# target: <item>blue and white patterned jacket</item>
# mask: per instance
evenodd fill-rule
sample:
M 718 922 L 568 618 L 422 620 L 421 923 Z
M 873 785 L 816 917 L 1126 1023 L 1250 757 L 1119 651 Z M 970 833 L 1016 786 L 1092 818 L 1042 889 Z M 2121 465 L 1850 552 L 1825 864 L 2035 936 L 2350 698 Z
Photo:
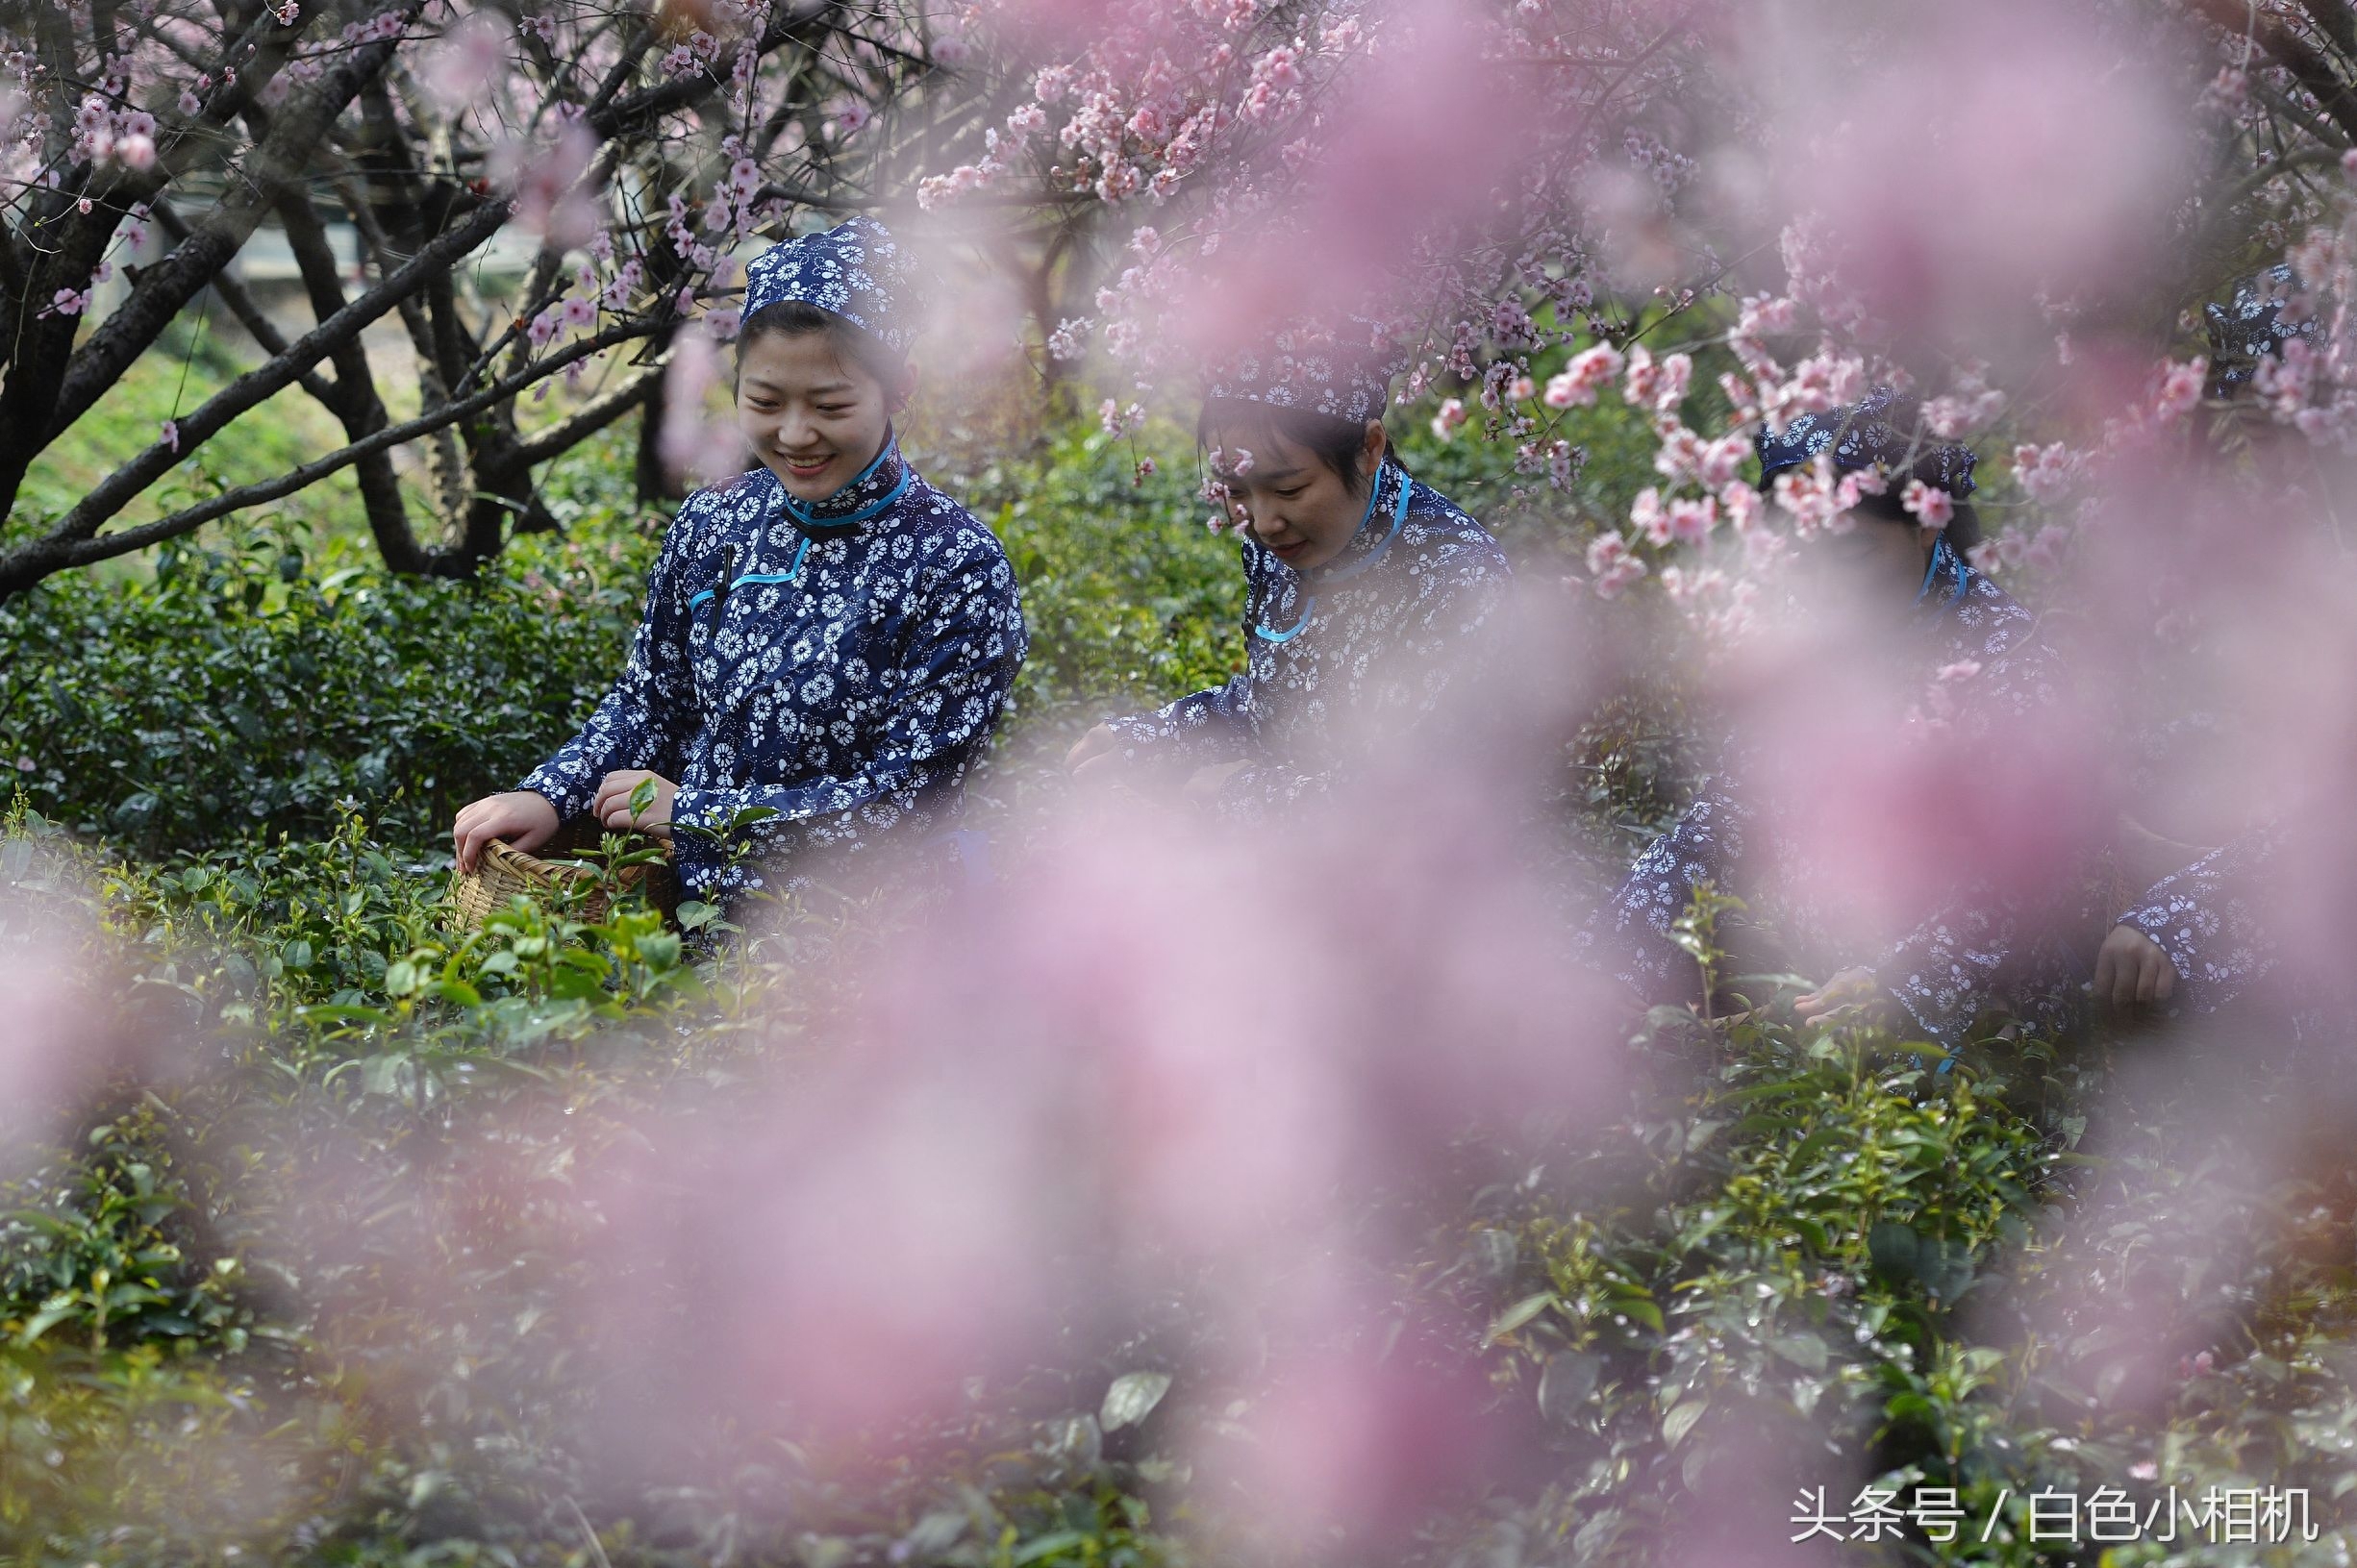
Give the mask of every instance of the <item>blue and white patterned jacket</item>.
M 1241 550 L 1248 584 L 1246 668 L 1222 686 L 1190 694 L 1157 711 L 1111 721 L 1130 759 L 1194 767 L 1241 760 L 1249 764 L 1225 782 L 1217 804 L 1220 816 L 1251 821 L 1275 809 L 1325 795 L 1341 784 L 1370 749 L 1477 692 L 1505 610 L 1513 571 L 1495 540 L 1470 516 L 1388 460 L 1377 472 L 1367 520 L 1333 562 L 1299 573 L 1245 534 Z
M 1821 912 L 1787 897 L 1778 912 L 1800 951 L 1793 956 L 1829 973 L 1849 963 L 1867 962 L 1924 1037 L 1954 1049 L 1982 1007 L 2001 996 L 2051 1030 L 2067 1019 L 2055 1000 L 2078 978 L 2070 955 L 2057 944 L 2053 910 L 1980 885 L 1970 873 L 1973 851 L 1958 845 L 1961 875 L 1951 897 L 1880 954 L 1826 952 Z M 1757 900 L 1765 886 L 1793 883 L 1796 853 L 1768 823 L 1764 827 L 1744 785 L 1773 741 L 1747 735 L 1729 739 L 1688 809 L 1639 857 L 1620 887 L 1591 921 L 1588 935 L 1597 961 L 1649 1002 L 1688 998 L 1697 985 L 1695 962 L 1677 943 L 1672 931 L 1700 882 Z M 1917 654 L 1926 677 L 1941 666 L 1970 660 L 1982 666 L 1955 721 L 1968 735 L 1996 743 L 2005 727 L 2050 708 L 2064 692 L 2065 673 L 2058 658 L 2037 632 L 2037 617 L 1982 574 L 1951 558 L 1939 568 Z
M 890 441 L 875 466 L 842 492 L 790 516 L 781 482 L 765 468 L 696 493 L 684 504 L 651 572 L 645 612 L 621 675 L 579 734 L 519 785 L 546 796 L 564 819 L 586 811 L 608 771 L 645 768 L 676 783 L 673 861 L 690 895 L 725 904 L 766 884 L 765 872 L 793 875 L 815 859 L 862 854 L 888 837 L 910 843 L 943 830 L 960 809 L 964 775 L 985 748 L 1028 648 L 1013 570 L 996 538 L 959 505 L 921 480 Z M 732 841 L 750 843 L 744 858 L 693 830 L 719 832 L 749 808 L 776 813 Z

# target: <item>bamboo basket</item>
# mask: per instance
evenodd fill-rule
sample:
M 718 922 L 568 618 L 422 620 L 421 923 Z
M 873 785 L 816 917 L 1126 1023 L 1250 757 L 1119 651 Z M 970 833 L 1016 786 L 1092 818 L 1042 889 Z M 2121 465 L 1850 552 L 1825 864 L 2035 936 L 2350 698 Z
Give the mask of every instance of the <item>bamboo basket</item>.
M 603 833 L 576 823 L 567 823 L 544 848 L 561 858 L 548 858 L 520 851 L 497 839 L 486 846 L 474 873 L 454 873 L 447 900 L 451 924 L 458 930 L 479 929 L 491 914 L 508 908 L 513 896 L 520 893 L 538 904 L 555 904 L 573 888 L 596 882 L 601 867 L 564 857 L 600 844 Z M 625 867 L 615 879 L 624 890 L 643 890 L 650 904 L 671 923 L 680 901 L 680 888 L 665 849 L 664 861 Z M 605 921 L 614 902 L 605 886 L 591 887 L 566 912 L 591 925 Z

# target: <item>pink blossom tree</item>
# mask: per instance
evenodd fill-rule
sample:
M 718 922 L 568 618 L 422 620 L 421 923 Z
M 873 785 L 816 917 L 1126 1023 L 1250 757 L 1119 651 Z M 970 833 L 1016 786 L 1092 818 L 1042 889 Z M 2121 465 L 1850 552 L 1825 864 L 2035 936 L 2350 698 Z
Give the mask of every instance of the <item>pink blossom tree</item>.
M 2059 436 L 2076 453 L 2154 411 L 2138 388 L 2092 386 L 2089 365 L 2115 353 L 2188 357 L 2192 307 L 2338 220 L 2357 117 L 2357 35 L 2344 0 L 2102 0 L 1919 12 L 1803 4 L 1763 12 L 1723 0 L 1191 0 L 1183 5 L 961 0 L 948 23 L 995 116 L 919 187 L 933 209 L 1019 207 L 1101 236 L 1083 307 L 1058 322 L 1045 346 L 1066 361 L 1095 351 L 1141 392 L 1175 388 L 1192 361 L 1320 311 L 1419 351 L 1400 396 L 1448 393 L 1434 428 L 1511 441 L 1519 470 L 1567 487 L 1584 459 L 1566 427 L 1605 391 L 1658 427 L 1664 484 L 1598 552 L 1597 586 L 1617 595 L 1673 551 L 1715 550 L 1720 522 L 1750 538 L 1763 513 L 1741 472 L 1751 434 L 1893 379 L 1919 386 L 1943 436 L 2046 453 L 2006 556 L 2017 566 L 2066 498 Z M 2339 427 L 2321 344 L 2268 382 L 2277 418 L 2317 434 Z M 1746 564 L 1732 559 L 1667 580 L 1689 606 L 1708 606 Z M 2339 265 L 2323 229 L 2301 251 L 2320 291 Z M 1804 520 L 1839 514 L 1842 490 L 1798 494 Z M 1562 374 L 1533 376 L 1538 356 L 1576 351 Z
M 83 419 L 208 289 L 259 350 L 229 385 L 154 432 L 154 441 L 57 517 L 21 519 L 0 547 L 0 598 L 63 570 L 127 555 L 352 468 L 370 529 L 389 565 L 406 572 L 464 576 L 499 551 L 513 531 L 552 525 L 534 489 L 534 470 L 626 414 L 661 409 L 665 349 L 683 319 L 709 310 L 729 326 L 738 249 L 785 229 L 795 212 L 874 206 L 888 191 L 901 134 L 892 108 L 921 107 L 931 135 L 946 117 L 924 16 L 914 7 L 778 0 L 647 0 L 613 7 L 560 0 L 478 5 L 469 0 L 92 0 L 0 12 L 0 501 L 13 504 L 31 463 Z M 182 460 L 291 386 L 335 416 L 345 441 L 285 475 L 237 487 L 133 526 L 109 526 Z M 265 224 L 282 230 L 298 267 L 312 325 L 285 328 L 260 306 L 233 264 Z M 361 335 L 389 316 L 408 338 L 416 385 L 396 417 Z M 477 262 L 503 231 L 526 236 L 531 256 L 514 286 L 487 285 Z M 427 520 L 395 468 L 402 448 L 423 450 Z M 358 276 L 339 266 L 327 231 L 339 220 L 359 234 Z M 92 324 L 102 286 L 120 279 L 119 300 Z M 642 443 L 641 487 L 655 477 L 652 436 Z M 573 395 L 536 409 L 557 377 Z

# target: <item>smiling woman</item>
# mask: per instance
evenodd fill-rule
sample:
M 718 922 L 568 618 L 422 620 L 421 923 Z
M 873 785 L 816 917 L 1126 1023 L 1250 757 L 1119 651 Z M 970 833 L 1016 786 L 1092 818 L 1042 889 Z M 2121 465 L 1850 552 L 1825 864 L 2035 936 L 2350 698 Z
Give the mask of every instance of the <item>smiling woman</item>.
M 1215 489 L 1241 529 L 1247 592 L 1247 667 L 1222 686 L 1191 694 L 1156 712 L 1113 720 L 1086 734 L 1066 760 L 1077 777 L 1113 780 L 1182 775 L 1188 797 L 1227 816 L 1253 819 L 1273 809 L 1327 795 L 1363 768 L 1377 746 L 1412 741 L 1425 723 L 1477 689 L 1512 574 L 1498 544 L 1470 516 L 1411 476 L 1392 452 L 1380 417 L 1400 362 L 1387 348 L 1339 352 L 1333 336 L 1303 331 L 1282 335 L 1271 352 L 1228 362 L 1212 375 L 1197 434 L 1210 455 Z
M 738 382 L 738 423 L 763 467 L 689 498 L 651 576 L 645 615 L 622 676 L 581 733 L 514 790 L 469 805 L 453 828 L 462 871 L 495 838 L 529 851 L 573 816 L 671 838 L 680 878 L 693 896 L 731 905 L 751 890 L 807 877 L 815 865 L 931 837 L 959 813 L 964 775 L 993 730 L 1027 647 L 1013 572 L 995 537 L 954 501 L 925 483 L 903 459 L 890 422 L 914 385 L 905 357 L 915 315 L 913 268 L 883 225 L 864 218 L 772 248 L 749 267 Z
M 894 417 L 914 389 L 914 371 L 873 336 L 804 301 L 783 301 L 749 314 L 740 329 L 738 355 L 737 403 L 740 426 L 752 449 L 775 474 L 789 494 L 803 502 L 819 502 L 842 489 L 882 454 Z

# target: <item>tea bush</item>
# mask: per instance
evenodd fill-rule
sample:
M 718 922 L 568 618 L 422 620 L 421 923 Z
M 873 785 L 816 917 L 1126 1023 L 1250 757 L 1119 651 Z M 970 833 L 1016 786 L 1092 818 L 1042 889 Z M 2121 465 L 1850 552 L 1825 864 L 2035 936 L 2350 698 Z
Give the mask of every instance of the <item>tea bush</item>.
M 600 921 L 521 905 L 464 935 L 443 928 L 438 840 L 455 802 L 514 778 L 578 721 L 617 662 L 660 526 L 586 479 L 568 490 L 568 536 L 525 540 L 478 585 L 401 583 L 289 523 L 160 560 L 152 582 L 61 579 L 0 611 L 0 734 L 24 793 L 0 834 L 0 946 L 78 941 L 102 983 L 90 1004 L 123 1050 L 0 1191 L 0 1558 L 30 1563 L 685 1564 L 1174 1565 L 1291 1559 L 1185 1466 L 1186 1444 L 1267 1390 L 1211 1371 L 1220 1318 L 1192 1299 L 972 1396 L 947 1429 L 879 1434 L 839 1450 L 715 1429 L 672 1456 L 670 1481 L 617 1489 L 588 1452 L 578 1303 L 600 1288 L 551 1237 L 581 1218 L 572 1182 L 659 1109 L 725 1129 L 750 1071 L 830 1050 L 839 1008 L 829 944 L 872 937 L 856 908 L 714 957 L 625 897 Z M 1635 1087 L 1574 1132 L 1552 1111 L 1468 1135 L 1467 1169 L 1517 1172 L 1455 1193 L 1366 1194 L 1428 1216 L 1412 1276 L 1370 1287 L 1367 1322 L 1481 1380 L 1518 1463 L 1420 1533 L 1352 1559 L 1471 1568 L 1703 1560 L 1756 1553 L 1793 1532 L 1793 1492 L 1952 1494 L 1969 1528 L 1944 1545 L 1915 1532 L 1852 1548 L 1872 1560 L 2075 1565 L 2090 1548 L 2036 1536 L 2027 1509 L 2039 1488 L 2308 1486 L 2321 1540 L 2248 1551 L 2194 1538 L 2114 1548 L 2111 1564 L 2336 1561 L 2357 1490 L 2352 1174 L 2328 1157 L 2281 1181 L 2199 1153 L 2196 1107 L 2110 1105 L 2106 1042 L 2039 1040 L 1992 1021 L 1956 1068 L 1871 1022 L 1801 1025 L 1788 976 L 1721 978 L 1754 1005 L 1728 1017 L 1658 1009 L 1634 1032 Z M 1001 535 L 1024 580 L 1035 650 L 982 795 L 1037 788 L 1059 744 L 1097 716 L 1222 679 L 1241 653 L 1234 545 L 1203 530 L 1184 434 L 1155 429 L 1139 448 L 1066 428 L 1027 457 L 934 467 Z M 1673 805 L 1685 740 L 1671 695 L 1617 702 L 1573 748 L 1568 791 L 1592 840 L 1624 856 Z M 1492 449 L 1402 432 L 1418 470 L 1510 521 L 1526 562 L 1572 551 L 1610 497 L 1642 482 L 1621 411 L 1596 410 L 1571 514 L 1530 498 Z M 2124 1323 L 2177 1334 L 2178 1377 L 2123 1402 Z M 2243 1245 L 2189 1250 L 2166 1216 L 2196 1191 Z M 2287 1077 L 2272 1102 L 2296 1120 L 2303 1085 Z M 1715 964 L 1708 900 L 1690 932 Z

